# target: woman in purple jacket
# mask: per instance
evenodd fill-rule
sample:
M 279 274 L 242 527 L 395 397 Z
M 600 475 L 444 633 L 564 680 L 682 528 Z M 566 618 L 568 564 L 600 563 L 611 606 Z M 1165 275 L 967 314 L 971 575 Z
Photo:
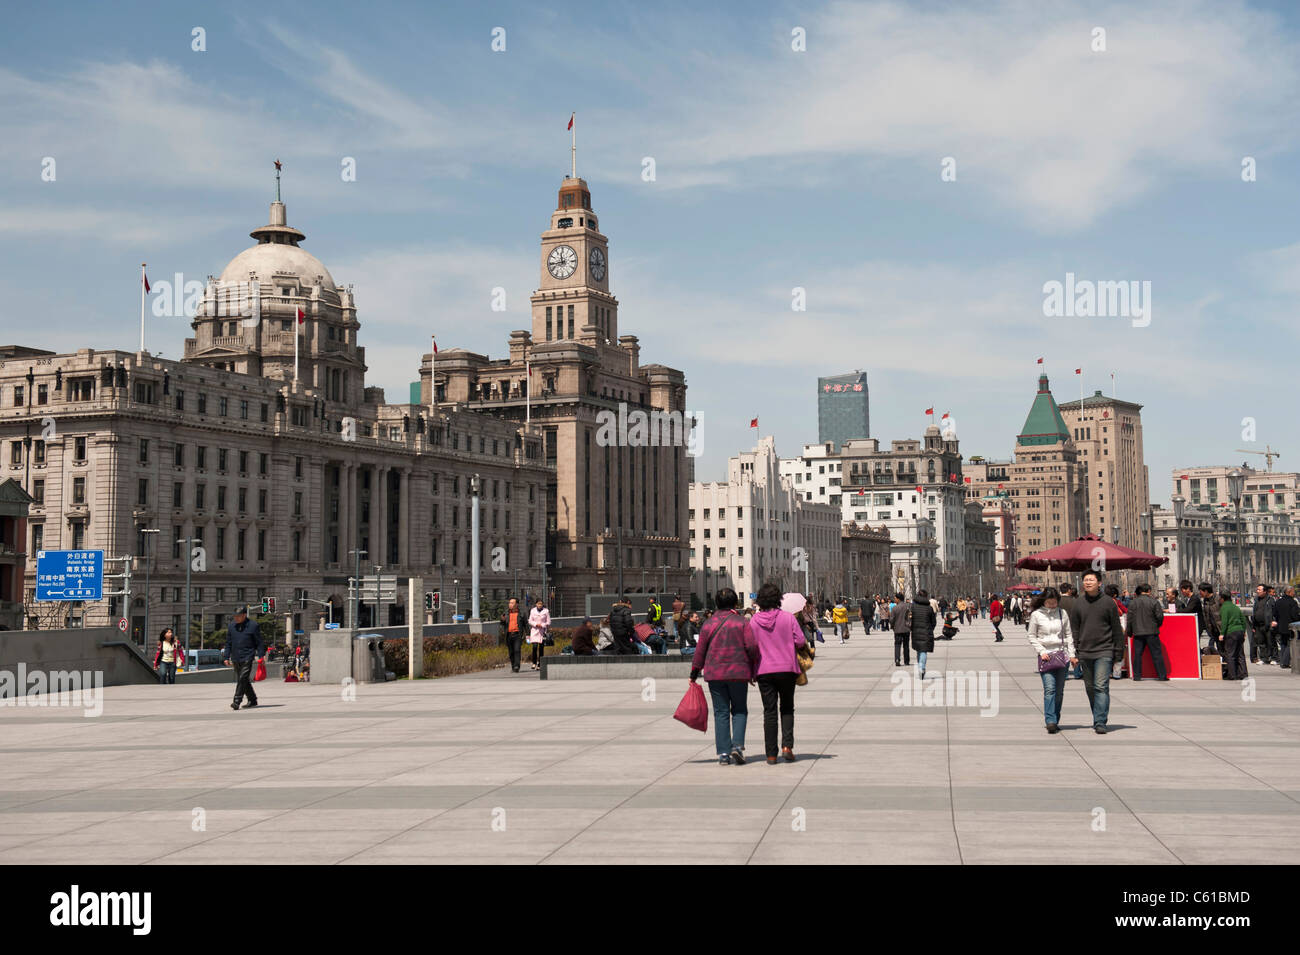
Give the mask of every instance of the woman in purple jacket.
M 739 600 L 734 589 L 723 587 L 715 596 L 718 611 L 703 625 L 692 661 L 691 682 L 695 682 L 701 673 L 708 682 L 713 704 L 716 748 L 720 765 L 744 764 L 744 742 L 747 719 L 747 688 L 754 678 L 759 661 L 759 651 L 749 622 L 736 611 Z
M 794 615 L 780 609 L 782 590 L 776 583 L 767 582 L 757 591 L 757 603 L 760 609 L 752 618 L 751 625 L 760 653 L 757 680 L 764 708 L 764 726 L 767 764 L 777 764 L 777 716 L 779 708 L 781 729 L 781 756 L 788 762 L 794 762 L 793 735 L 795 681 L 800 671 L 796 657 L 796 648 L 807 645 L 804 634 Z

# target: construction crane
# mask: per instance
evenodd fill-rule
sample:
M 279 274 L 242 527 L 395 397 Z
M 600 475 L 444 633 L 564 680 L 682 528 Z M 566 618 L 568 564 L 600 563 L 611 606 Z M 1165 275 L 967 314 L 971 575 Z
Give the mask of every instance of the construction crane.
M 1273 459 L 1281 456 L 1280 452 L 1276 452 L 1272 450 L 1270 445 L 1266 445 L 1266 450 L 1262 452 L 1243 449 L 1235 449 L 1240 453 L 1246 453 L 1265 456 L 1266 460 L 1266 471 L 1271 473 Z

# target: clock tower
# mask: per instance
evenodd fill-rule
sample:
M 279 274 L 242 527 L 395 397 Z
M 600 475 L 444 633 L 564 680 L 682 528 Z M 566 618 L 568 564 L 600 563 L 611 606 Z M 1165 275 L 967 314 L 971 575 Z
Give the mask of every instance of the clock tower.
M 550 226 L 541 236 L 541 279 L 539 288 L 532 297 L 532 339 L 535 344 L 558 341 L 579 341 L 594 345 L 618 345 L 617 300 L 609 291 L 608 239 L 599 231 L 597 218 L 591 209 L 590 191 L 582 178 L 565 178 L 560 188 L 557 208 L 552 215 Z

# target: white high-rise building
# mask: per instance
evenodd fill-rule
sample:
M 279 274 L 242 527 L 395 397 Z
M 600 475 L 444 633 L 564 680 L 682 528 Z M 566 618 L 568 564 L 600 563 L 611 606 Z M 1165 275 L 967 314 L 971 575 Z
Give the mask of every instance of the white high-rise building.
M 799 499 L 791 481 L 781 476 L 773 437 L 762 437 L 755 448 L 729 459 L 727 481 L 691 483 L 688 516 L 693 593 L 703 600 L 723 586 L 734 587 L 746 604 L 765 580 L 775 580 L 785 589 L 803 591 L 806 585 L 815 595 L 834 595 L 841 579 L 840 515 L 838 506 Z

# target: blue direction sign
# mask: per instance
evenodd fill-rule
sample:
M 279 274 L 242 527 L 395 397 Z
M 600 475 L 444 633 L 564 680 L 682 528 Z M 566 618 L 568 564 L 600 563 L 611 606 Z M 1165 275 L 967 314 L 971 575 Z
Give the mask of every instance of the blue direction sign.
M 325 623 L 325 629 L 328 630 L 336 629 L 340 629 L 340 624 L 336 622 Z M 301 634 L 303 631 L 296 631 L 296 633 Z
M 104 551 L 100 550 L 40 550 L 37 555 L 36 601 L 76 600 L 83 601 L 97 601 L 102 599 Z

